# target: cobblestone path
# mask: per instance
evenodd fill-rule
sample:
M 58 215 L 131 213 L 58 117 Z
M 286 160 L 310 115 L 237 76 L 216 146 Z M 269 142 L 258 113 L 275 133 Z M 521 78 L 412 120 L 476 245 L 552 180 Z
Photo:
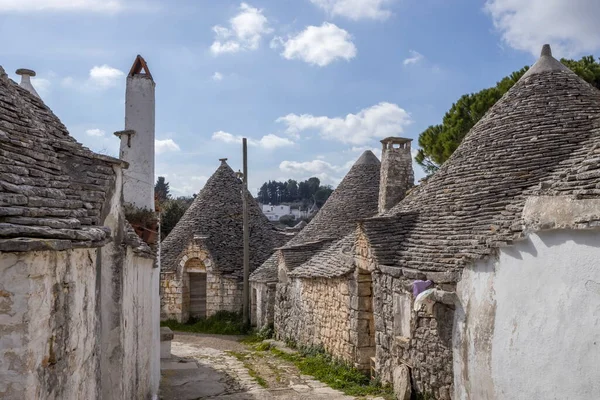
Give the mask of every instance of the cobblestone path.
M 302 399 L 311 400 L 328 399 L 332 400 L 355 399 L 305 375 L 301 375 L 294 365 L 278 358 L 267 352 L 257 352 L 239 342 L 240 337 L 233 336 L 177 333 L 172 342 L 172 360 L 161 360 L 161 400 L 230 399 L 261 399 Z

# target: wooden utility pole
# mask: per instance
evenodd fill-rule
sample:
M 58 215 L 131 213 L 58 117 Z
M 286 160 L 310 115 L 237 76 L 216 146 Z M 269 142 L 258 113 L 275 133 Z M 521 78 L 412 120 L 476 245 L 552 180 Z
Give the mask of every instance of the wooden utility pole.
M 247 157 L 247 139 L 243 137 L 243 187 L 242 191 L 243 211 L 243 266 L 244 270 L 243 283 L 243 321 L 248 327 L 250 324 L 249 283 L 249 232 L 248 209 L 248 180 Z

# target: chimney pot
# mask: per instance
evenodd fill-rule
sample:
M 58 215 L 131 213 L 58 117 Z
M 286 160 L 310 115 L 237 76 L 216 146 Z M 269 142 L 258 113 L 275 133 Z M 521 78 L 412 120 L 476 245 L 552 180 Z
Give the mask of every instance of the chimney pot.
M 17 75 L 34 77 L 36 76 L 36 72 L 30 69 L 22 68 L 18 69 L 17 68 L 16 73 Z
M 552 56 L 552 53 L 551 48 L 549 44 L 544 44 L 541 52 L 541 56 Z
M 33 86 L 30 79 L 31 77 L 35 77 L 36 75 L 35 71 L 29 69 L 21 68 L 16 70 L 16 74 L 21 76 L 21 81 L 19 85 L 23 88 L 28 91 L 33 95 L 39 98 L 41 97 L 39 95 Z

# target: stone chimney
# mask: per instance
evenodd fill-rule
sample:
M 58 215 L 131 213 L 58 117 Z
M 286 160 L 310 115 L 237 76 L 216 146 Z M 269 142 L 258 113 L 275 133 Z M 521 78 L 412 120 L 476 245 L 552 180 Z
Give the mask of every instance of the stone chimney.
M 120 158 L 129 163 L 129 168 L 123 171 L 123 197 L 125 203 L 136 207 L 151 210 L 155 209 L 154 195 L 155 151 L 155 83 L 144 59 L 138 54 L 127 77 L 125 105 L 125 130 L 114 134 L 121 138 L 120 151 Z
M 412 166 L 411 145 L 412 139 L 396 137 L 390 137 L 381 140 L 382 146 L 382 151 L 380 173 L 380 186 L 378 208 L 379 214 L 385 213 L 405 197 L 407 190 L 414 186 L 414 174 Z
M 21 68 L 16 70 L 16 74 L 21 76 L 20 86 L 35 96 L 41 98 L 33 86 L 31 82 L 31 77 L 35 77 L 36 75 L 35 71 L 28 69 Z

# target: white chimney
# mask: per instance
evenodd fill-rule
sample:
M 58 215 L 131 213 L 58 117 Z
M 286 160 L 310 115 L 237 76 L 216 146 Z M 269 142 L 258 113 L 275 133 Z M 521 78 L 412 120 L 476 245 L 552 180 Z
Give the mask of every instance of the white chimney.
M 39 95 L 33 86 L 31 82 L 31 77 L 35 77 L 36 75 L 35 71 L 28 69 L 21 68 L 16 70 L 16 74 L 21 76 L 21 79 L 20 86 L 28 91 L 35 96 L 39 98 L 41 97 Z
M 155 147 L 155 83 L 144 59 L 138 55 L 127 77 L 125 107 L 125 130 L 114 134 L 121 138 L 120 153 L 120 158 L 129 163 L 129 168 L 124 170 L 123 185 L 123 192 L 124 202 L 139 208 L 145 208 L 153 211 L 155 207 L 154 198 Z

